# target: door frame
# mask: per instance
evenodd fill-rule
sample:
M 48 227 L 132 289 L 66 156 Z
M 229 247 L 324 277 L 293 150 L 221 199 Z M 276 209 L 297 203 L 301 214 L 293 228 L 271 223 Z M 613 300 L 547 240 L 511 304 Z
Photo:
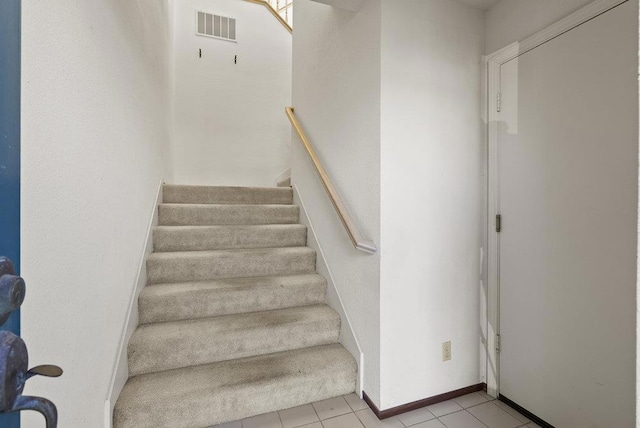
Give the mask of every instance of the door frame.
M 500 291 L 499 274 L 499 236 L 495 228 L 495 219 L 499 209 L 498 191 L 499 179 L 497 165 L 498 155 L 498 127 L 501 116 L 498 110 L 500 87 L 500 69 L 503 64 L 514 59 L 523 54 L 628 1 L 634 0 L 597 0 L 520 42 L 514 43 L 483 57 L 483 118 L 486 124 L 487 170 L 486 240 L 487 258 L 486 318 L 481 320 L 484 325 L 486 336 L 485 344 L 486 354 L 486 381 L 488 394 L 495 398 L 499 397 L 500 373 L 499 351 L 497 347 L 500 331 L 499 295 Z

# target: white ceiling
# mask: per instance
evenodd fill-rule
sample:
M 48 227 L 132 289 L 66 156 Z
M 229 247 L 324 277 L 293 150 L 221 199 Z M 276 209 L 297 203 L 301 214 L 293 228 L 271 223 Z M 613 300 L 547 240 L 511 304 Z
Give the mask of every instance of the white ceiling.
M 500 1 L 501 0 L 455 0 L 455 1 L 475 7 L 482 10 L 487 10 Z

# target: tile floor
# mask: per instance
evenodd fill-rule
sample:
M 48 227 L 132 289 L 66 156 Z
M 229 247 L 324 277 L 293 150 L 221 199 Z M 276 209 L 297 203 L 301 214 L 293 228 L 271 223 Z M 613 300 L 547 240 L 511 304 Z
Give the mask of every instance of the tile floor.
M 502 402 L 494 400 L 483 392 L 477 392 L 471 394 L 406 413 L 380 421 L 369 408 L 366 403 L 355 394 L 335 398 L 278 412 L 275 412 L 217 426 L 212 428 L 392 428 L 514 428 L 519 427 L 534 428 L 539 426 Z

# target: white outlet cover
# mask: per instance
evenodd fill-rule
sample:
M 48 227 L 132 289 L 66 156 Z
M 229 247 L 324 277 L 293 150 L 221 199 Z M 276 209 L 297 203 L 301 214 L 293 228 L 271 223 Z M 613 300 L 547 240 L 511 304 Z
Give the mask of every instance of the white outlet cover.
M 445 362 L 451 360 L 451 343 L 452 342 L 448 341 L 442 344 L 442 356 L 443 362 Z

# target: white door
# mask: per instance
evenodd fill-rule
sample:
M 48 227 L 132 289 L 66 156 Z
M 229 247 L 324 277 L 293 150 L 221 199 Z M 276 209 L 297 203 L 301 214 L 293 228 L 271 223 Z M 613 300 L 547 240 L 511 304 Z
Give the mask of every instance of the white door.
M 598 427 L 607 428 L 630 428 L 635 426 L 635 333 L 638 182 L 638 6 L 636 0 L 624 3 L 501 66 L 501 106 L 498 142 L 498 204 L 503 226 L 499 238 L 499 270 L 500 394 L 558 428 Z

